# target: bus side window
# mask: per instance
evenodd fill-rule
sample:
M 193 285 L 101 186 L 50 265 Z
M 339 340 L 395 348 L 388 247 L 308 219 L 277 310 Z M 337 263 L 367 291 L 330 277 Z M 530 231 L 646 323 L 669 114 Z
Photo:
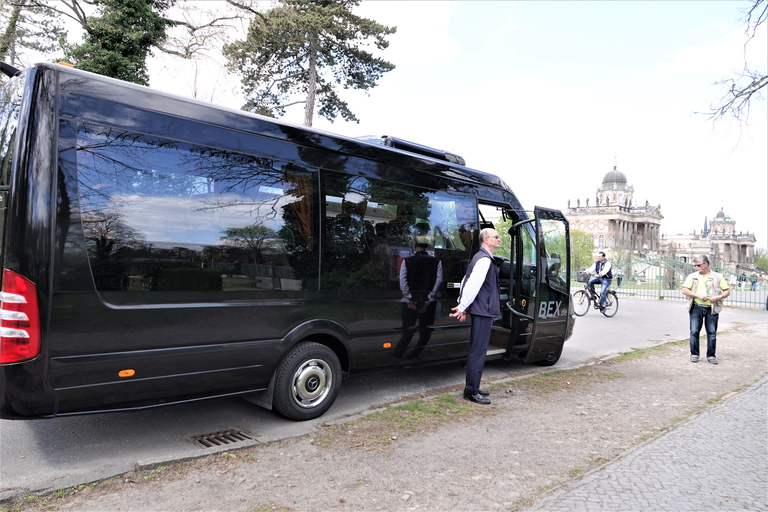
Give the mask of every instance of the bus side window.
M 316 287 L 317 277 L 312 228 L 313 173 L 292 164 L 243 154 L 208 148 L 136 133 L 82 124 L 77 136 L 78 189 L 83 229 L 96 288 L 103 292 L 188 292 L 183 294 L 164 294 L 159 301 L 194 300 L 193 292 L 217 292 L 296 291 Z M 108 300 L 119 303 L 136 301 L 123 293 L 113 293 Z

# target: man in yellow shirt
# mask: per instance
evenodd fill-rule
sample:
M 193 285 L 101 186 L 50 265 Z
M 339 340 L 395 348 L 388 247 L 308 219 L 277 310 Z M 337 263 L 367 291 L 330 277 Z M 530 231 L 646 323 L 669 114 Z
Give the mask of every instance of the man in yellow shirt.
M 687 276 L 682 288 L 682 294 L 691 299 L 688 306 L 690 321 L 690 342 L 691 362 L 698 362 L 699 356 L 699 337 L 703 324 L 707 334 L 707 359 L 709 363 L 717 364 L 716 353 L 716 334 L 719 314 L 722 309 L 722 301 L 730 295 L 730 290 L 727 282 L 721 274 L 711 271 L 709 267 L 709 258 L 705 255 L 699 255 L 693 260 L 697 271 Z

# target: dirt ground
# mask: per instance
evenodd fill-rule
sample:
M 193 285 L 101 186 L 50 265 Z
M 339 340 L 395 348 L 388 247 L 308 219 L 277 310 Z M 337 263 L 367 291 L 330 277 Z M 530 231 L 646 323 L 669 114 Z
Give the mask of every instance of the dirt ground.
M 373 421 L 364 419 L 322 428 L 319 433 L 147 471 L 134 472 L 103 482 L 42 497 L 34 496 L 0 506 L 0 510 L 145 511 L 297 511 L 524 510 L 542 493 L 612 459 L 634 445 L 672 426 L 727 394 L 753 383 L 768 373 L 768 337 L 764 327 L 744 326 L 717 336 L 720 364 L 690 363 L 687 343 L 673 343 L 576 369 L 502 382 L 483 382 L 492 389 L 492 405 L 484 407 L 463 401 L 457 393 L 424 400 L 438 405 L 432 414 L 390 407 L 394 414 Z

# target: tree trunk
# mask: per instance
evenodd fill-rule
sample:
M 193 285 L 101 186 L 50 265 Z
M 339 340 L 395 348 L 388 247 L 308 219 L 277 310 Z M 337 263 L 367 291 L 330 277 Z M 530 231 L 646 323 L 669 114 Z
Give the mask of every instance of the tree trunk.
M 316 42 L 316 36 L 312 36 L 310 40 L 310 49 L 308 69 L 309 74 L 307 96 L 305 108 L 305 116 L 304 125 L 311 127 L 313 122 L 317 80 Z
M 16 54 L 15 49 L 17 23 L 20 17 L 22 2 L 14 6 L 9 20 L 9 24 L 6 29 L 0 41 L 0 60 L 7 61 L 10 65 L 15 65 L 15 58 Z

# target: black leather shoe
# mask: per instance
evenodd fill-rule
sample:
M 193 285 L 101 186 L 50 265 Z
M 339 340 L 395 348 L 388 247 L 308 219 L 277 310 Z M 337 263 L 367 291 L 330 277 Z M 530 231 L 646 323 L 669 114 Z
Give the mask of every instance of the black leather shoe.
M 488 391 L 480 390 L 477 393 L 485 397 L 487 397 L 491 394 Z M 464 394 L 467 395 L 468 393 L 466 387 L 464 390 Z
M 479 393 L 475 394 L 470 394 L 465 391 L 463 394 L 464 399 L 475 403 L 484 405 L 488 405 L 492 402 L 480 394 Z

